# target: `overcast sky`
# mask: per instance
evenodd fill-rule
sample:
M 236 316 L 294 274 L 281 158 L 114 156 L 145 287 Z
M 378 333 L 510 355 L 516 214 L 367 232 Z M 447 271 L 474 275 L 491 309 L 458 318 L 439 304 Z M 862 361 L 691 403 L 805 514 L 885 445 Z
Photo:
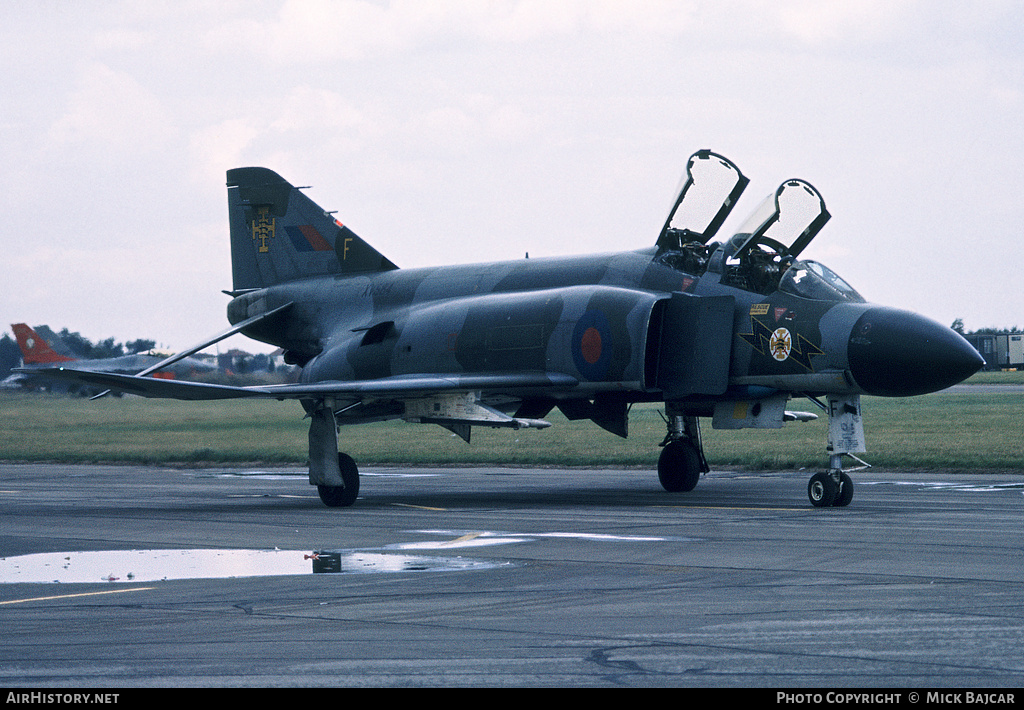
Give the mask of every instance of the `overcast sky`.
M 708 147 L 735 161 L 752 182 L 723 233 L 730 230 L 785 178 L 805 178 L 821 192 L 834 217 L 803 255 L 827 263 L 872 302 L 914 310 L 946 324 L 963 317 L 967 328 L 1024 326 L 1024 197 L 1024 4 L 1018 0 L 954 1 L 572 1 L 169 1 L 0 1 L 0 184 L 2 188 L 0 330 L 18 322 L 71 328 L 94 340 L 148 338 L 181 350 L 227 327 L 224 290 L 231 286 L 224 172 L 231 167 L 265 165 L 297 185 L 313 185 L 307 194 L 401 267 L 626 250 L 654 244 L 690 153 Z

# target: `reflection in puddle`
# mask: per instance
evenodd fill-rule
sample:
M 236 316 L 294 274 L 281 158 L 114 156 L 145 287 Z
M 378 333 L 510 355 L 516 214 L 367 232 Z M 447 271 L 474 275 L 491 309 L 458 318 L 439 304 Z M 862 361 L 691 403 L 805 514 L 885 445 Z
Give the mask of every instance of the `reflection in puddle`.
M 907 481 L 862 481 L 857 485 L 904 486 L 915 486 L 932 490 L 942 490 L 987 492 L 1024 489 L 1024 483 L 1013 482 L 1009 483 L 969 482 L 908 481 Z
M 308 472 L 305 468 L 292 470 L 285 469 L 268 471 L 260 470 L 206 469 L 195 471 L 189 471 L 185 475 L 197 478 L 239 478 L 259 480 L 291 480 L 300 479 L 304 480 L 308 478 Z M 442 473 L 427 471 L 383 470 L 381 471 L 360 471 L 361 476 L 388 478 L 409 478 L 440 477 Z
M 315 573 L 373 573 L 423 571 L 463 571 L 495 568 L 505 563 L 464 558 L 353 551 L 328 551 L 306 552 L 290 550 L 149 550 L 46 553 L 4 558 L 0 558 L 0 583 L 40 583 L 147 582 L 163 580 L 296 575 Z

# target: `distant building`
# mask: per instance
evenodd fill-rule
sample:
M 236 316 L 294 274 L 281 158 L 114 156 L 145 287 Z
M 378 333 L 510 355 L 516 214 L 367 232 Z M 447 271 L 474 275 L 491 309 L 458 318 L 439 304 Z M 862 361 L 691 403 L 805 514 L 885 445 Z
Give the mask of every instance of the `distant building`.
M 966 339 L 975 347 L 985 360 L 984 370 L 1024 369 L 1024 333 L 1007 332 L 1009 333 L 976 333 L 965 335 Z

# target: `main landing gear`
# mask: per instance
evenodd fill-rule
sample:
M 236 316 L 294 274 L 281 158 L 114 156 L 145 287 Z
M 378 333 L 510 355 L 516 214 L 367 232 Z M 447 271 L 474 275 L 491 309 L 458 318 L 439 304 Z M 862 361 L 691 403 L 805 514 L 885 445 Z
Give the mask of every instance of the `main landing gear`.
M 688 492 L 694 489 L 698 482 L 701 474 L 710 471 L 703 451 L 698 418 L 694 416 L 671 414 L 667 417 L 668 432 L 665 439 L 662 443 L 663 449 L 658 462 L 659 481 L 665 490 L 671 492 Z
M 358 469 L 352 457 L 344 453 L 338 452 L 338 463 L 341 477 L 343 482 L 343 486 L 325 485 L 317 485 L 318 494 L 324 504 L 330 507 L 347 507 L 353 505 L 358 495 L 359 487 L 359 478 Z
M 871 467 L 852 453 L 865 451 L 859 397 L 830 395 L 827 405 L 808 397 L 829 414 L 829 436 L 828 441 L 829 469 L 812 475 L 808 485 L 808 498 L 814 507 L 846 507 L 851 503 L 854 493 L 854 484 L 847 472 L 862 470 Z M 659 481 L 665 490 L 671 492 L 688 492 L 695 488 L 702 473 L 708 472 L 709 468 L 703 449 L 698 418 L 667 405 L 665 416 L 668 432 L 661 445 L 663 449 L 658 462 Z M 843 456 L 852 458 L 859 466 L 843 470 Z
M 315 485 L 322 502 L 329 507 L 347 507 L 353 505 L 358 495 L 359 487 L 359 476 L 358 469 L 353 459 L 346 454 L 338 452 L 338 429 L 332 406 L 322 404 L 317 408 L 310 407 L 309 454 L 309 483 Z

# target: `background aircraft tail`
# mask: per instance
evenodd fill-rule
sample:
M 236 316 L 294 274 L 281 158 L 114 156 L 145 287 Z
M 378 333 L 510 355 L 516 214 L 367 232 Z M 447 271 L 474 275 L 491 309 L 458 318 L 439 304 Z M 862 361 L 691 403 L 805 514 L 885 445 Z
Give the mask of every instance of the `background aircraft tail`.
M 247 167 L 228 170 L 227 177 L 233 280 L 233 288 L 237 292 L 312 276 L 385 271 L 398 267 L 276 173 L 266 168 Z
M 51 364 L 74 361 L 75 358 L 59 353 L 41 336 L 27 324 L 11 324 L 18 345 L 22 352 L 23 360 L 26 365 L 33 364 Z

